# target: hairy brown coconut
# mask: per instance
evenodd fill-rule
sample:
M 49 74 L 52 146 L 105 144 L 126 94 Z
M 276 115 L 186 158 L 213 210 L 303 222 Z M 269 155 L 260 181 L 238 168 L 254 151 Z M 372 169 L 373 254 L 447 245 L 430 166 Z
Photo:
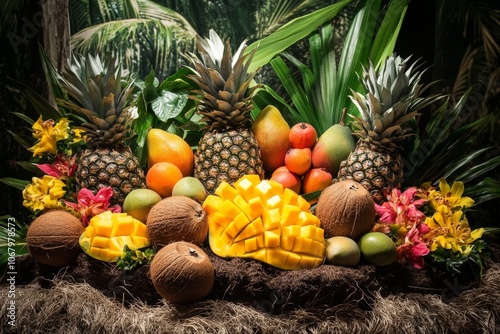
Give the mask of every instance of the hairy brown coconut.
M 326 237 L 341 236 L 349 237 L 356 240 L 364 234 L 370 231 L 374 227 L 376 213 L 373 199 L 371 195 L 360 183 L 350 180 L 336 182 L 323 190 L 318 200 L 315 215 L 319 218 Z
M 79 219 L 66 211 L 58 210 L 54 210 L 43 214 L 36 218 L 30 225 L 27 232 L 26 241 L 29 251 L 33 258 L 40 263 L 55 267 L 60 267 L 68 265 L 75 261 L 78 255 L 82 251 L 79 242 L 79 238 L 85 229 Z
M 150 265 L 150 275 L 154 286 L 157 292 L 166 300 L 175 304 L 186 304 L 195 302 L 200 300 L 207 296 L 213 287 L 215 277 L 213 264 L 207 254 L 200 247 L 188 242 L 180 241 L 171 243 L 159 250 L 153 259 Z
M 207 215 L 200 203 L 186 196 L 173 196 L 165 198 L 153 206 L 148 215 L 146 224 L 147 228 L 148 237 L 151 243 L 155 245 L 158 249 L 172 242 L 181 241 L 189 242 L 200 246 L 208 236 L 208 224 Z

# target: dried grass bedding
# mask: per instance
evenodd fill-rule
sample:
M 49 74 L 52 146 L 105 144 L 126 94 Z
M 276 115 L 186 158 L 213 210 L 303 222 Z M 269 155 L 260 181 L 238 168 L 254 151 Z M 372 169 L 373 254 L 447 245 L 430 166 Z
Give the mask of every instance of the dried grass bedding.
M 254 261 L 218 258 L 207 249 L 216 270 L 215 286 L 207 299 L 194 304 L 177 306 L 165 303 L 156 292 L 148 276 L 148 266 L 125 272 L 109 264 L 92 259 L 82 253 L 74 265 L 58 270 L 37 264 L 29 255 L 18 258 L 16 265 L 18 272 L 16 279 L 16 332 L 7 325 L 7 302 L 8 285 L 3 281 L 1 288 L 0 332 L 5 333 L 461 333 L 500 333 L 500 259 L 498 247 L 494 247 L 481 284 L 475 284 L 466 278 L 452 279 L 434 266 L 421 270 L 397 264 L 382 268 L 366 265 L 350 268 L 324 265 L 312 270 L 282 271 Z

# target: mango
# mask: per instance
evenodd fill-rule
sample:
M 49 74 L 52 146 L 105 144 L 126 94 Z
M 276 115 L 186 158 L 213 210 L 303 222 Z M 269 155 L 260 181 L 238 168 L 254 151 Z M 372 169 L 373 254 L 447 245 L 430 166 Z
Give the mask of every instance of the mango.
M 94 216 L 80 237 L 79 243 L 84 252 L 95 259 L 108 262 L 116 262 L 121 255 L 126 244 L 132 250 L 148 247 L 150 244 L 147 234 L 146 225 L 140 221 L 125 213 L 113 213 L 108 210 L 98 215 Z
M 251 258 L 281 269 L 289 270 L 313 268 L 322 264 L 325 256 L 325 245 L 324 232 L 320 225 L 319 219 L 310 212 L 310 204 L 303 197 L 298 195 L 293 191 L 272 180 L 261 180 L 251 175 L 245 175 L 231 186 L 225 182 L 221 183 L 213 195 L 209 195 L 204 202 L 203 206 L 208 215 L 209 233 L 209 244 L 213 252 L 220 257 L 232 257 Z

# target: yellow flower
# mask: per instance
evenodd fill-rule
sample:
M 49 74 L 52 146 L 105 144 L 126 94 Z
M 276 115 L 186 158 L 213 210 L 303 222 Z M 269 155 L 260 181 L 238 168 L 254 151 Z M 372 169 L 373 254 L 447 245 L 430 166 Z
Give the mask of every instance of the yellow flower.
M 45 209 L 57 209 L 65 207 L 60 200 L 66 193 L 64 182 L 52 176 L 44 175 L 42 179 L 35 177 L 32 178 L 32 182 L 26 186 L 22 193 L 23 195 L 23 205 L 35 212 L 41 211 Z
M 431 230 L 425 236 L 426 240 L 430 240 L 430 247 L 431 252 L 436 250 L 439 247 L 468 255 L 472 249 L 472 244 L 476 239 L 481 238 L 484 232 L 484 228 L 476 229 L 471 231 L 467 220 L 462 211 L 457 211 L 453 212 L 445 205 L 439 205 L 433 217 L 427 217 L 425 222 Z
M 72 129 L 73 137 L 72 143 L 77 143 L 81 141 L 85 140 L 83 134 L 84 130 L 80 129 Z
M 56 145 L 57 141 L 63 140 L 69 138 L 69 123 L 68 119 L 64 118 L 60 119 L 57 124 L 51 119 L 44 121 L 43 120 L 41 115 L 38 120 L 33 124 L 32 129 L 32 134 L 34 138 L 38 139 L 38 142 L 32 147 L 28 149 L 33 152 L 33 156 L 40 156 L 46 153 L 52 154 L 56 154 Z
M 454 182 L 451 188 L 450 187 L 445 179 L 441 177 L 439 184 L 439 191 L 435 189 L 430 190 L 430 192 L 428 196 L 428 200 L 432 208 L 435 210 L 441 205 L 444 205 L 451 209 L 455 208 L 459 209 L 468 208 L 474 205 L 474 200 L 469 197 L 462 197 L 464 190 L 464 186 L 463 182 L 457 181 Z

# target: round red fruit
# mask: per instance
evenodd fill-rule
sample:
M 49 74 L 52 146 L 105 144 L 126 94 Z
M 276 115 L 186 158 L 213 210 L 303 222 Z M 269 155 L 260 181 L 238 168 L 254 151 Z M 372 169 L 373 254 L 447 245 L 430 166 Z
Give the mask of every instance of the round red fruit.
M 289 135 L 289 141 L 292 148 L 300 148 L 298 149 L 307 148 L 312 148 L 317 140 L 317 132 L 314 127 L 310 124 L 302 122 L 303 123 L 298 123 L 293 126 L 290 130 Z

